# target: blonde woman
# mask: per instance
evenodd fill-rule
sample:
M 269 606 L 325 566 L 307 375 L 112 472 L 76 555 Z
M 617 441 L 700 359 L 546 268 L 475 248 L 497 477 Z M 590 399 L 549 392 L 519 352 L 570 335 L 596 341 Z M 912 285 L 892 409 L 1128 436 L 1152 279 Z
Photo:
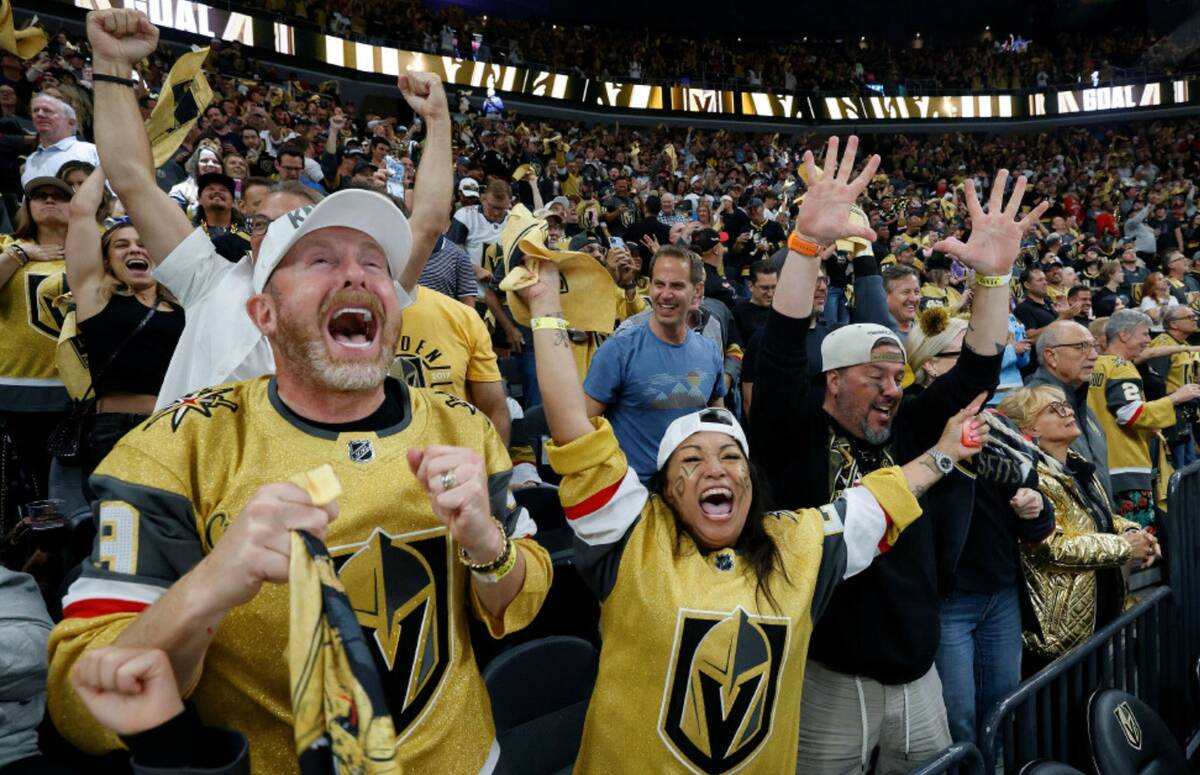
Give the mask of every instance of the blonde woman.
M 1122 569 L 1132 565 L 1147 567 L 1161 556 L 1156 539 L 1133 522 L 1114 516 L 1110 501 L 1095 474 L 1095 466 L 1069 447 L 1082 433 L 1073 411 L 1059 387 L 1041 386 L 1013 391 L 997 409 L 1036 444 L 1037 489 L 1054 505 L 1055 524 L 1053 532 L 1043 541 L 1022 546 L 1023 571 L 1037 621 L 1022 637 L 1034 668 L 1054 659 L 1083 642 L 1122 610 L 1125 592 Z
M 101 233 L 97 230 L 96 213 L 103 198 L 105 177 L 98 166 L 82 185 L 70 205 L 70 219 L 66 242 L 66 275 L 76 303 L 76 320 L 87 354 L 97 412 L 83 455 L 84 474 L 89 474 L 124 434 L 152 413 L 169 361 L 184 327 L 184 311 L 152 277 L 153 264 L 136 228 L 126 219 L 117 222 Z

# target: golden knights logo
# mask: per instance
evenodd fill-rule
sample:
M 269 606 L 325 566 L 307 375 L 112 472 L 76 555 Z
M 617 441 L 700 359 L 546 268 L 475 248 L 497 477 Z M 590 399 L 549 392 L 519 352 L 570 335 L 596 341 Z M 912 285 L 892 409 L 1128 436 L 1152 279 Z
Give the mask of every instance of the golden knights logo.
M 55 277 L 55 274 L 40 274 L 27 271 L 24 276 L 26 299 L 29 315 L 28 323 L 34 330 L 52 339 L 57 340 L 65 318 L 65 313 L 52 303 L 57 293 L 49 293 L 51 289 L 41 290 L 39 288 L 45 280 Z M 65 273 L 61 279 L 61 292 L 66 292 Z
M 449 550 L 444 527 L 396 537 L 377 528 L 365 542 L 328 549 L 363 633 L 374 646 L 371 650 L 381 680 L 399 743 L 432 703 L 451 659 L 452 620 L 447 600 L 449 582 Z
M 1142 731 L 1135 713 L 1127 701 L 1116 706 L 1113 711 L 1128 744 L 1137 751 L 1142 749 Z
M 184 418 L 193 413 L 205 418 L 211 418 L 215 410 L 223 408 L 236 413 L 239 405 L 225 397 L 235 388 L 226 387 L 224 388 L 205 388 L 189 394 L 160 410 L 149 418 L 143 426 L 143 430 L 148 430 L 153 424 L 170 415 L 172 431 L 177 431 Z
M 789 633 L 787 618 L 755 616 L 739 608 L 732 612 L 680 611 L 659 726 L 660 737 L 690 770 L 704 775 L 736 771 L 756 755 L 770 735 Z
M 443 352 L 436 346 L 424 339 L 402 335 L 398 343 L 396 358 L 391 369 L 391 374 L 400 378 L 411 387 L 440 389 L 453 387 L 453 377 L 450 363 L 445 361 Z

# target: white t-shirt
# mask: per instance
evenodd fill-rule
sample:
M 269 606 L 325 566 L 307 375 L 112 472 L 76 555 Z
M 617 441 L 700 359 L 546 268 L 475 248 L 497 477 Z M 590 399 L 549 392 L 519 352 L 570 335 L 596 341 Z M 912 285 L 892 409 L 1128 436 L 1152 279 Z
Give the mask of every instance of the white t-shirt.
M 97 167 L 100 163 L 97 150 L 94 144 L 80 140 L 73 136 L 68 136 L 49 146 L 39 147 L 28 156 L 21 178 L 22 188 L 35 177 L 56 176 L 61 165 L 74 160 L 85 161 Z
M 490 222 L 484 215 L 480 205 L 470 205 L 461 208 L 454 213 L 454 219 L 462 223 L 466 228 L 468 233 L 465 248 L 476 265 L 481 265 L 484 246 L 499 242 L 507 220 L 506 218 L 497 223 Z
M 173 293 L 184 308 L 186 323 L 167 370 L 155 409 L 165 407 L 188 393 L 213 385 L 252 378 L 276 371 L 269 342 L 254 325 L 246 311 L 246 302 L 253 294 L 253 261 L 248 254 L 234 265 L 218 254 L 203 229 L 197 228 L 174 249 L 155 269 L 153 276 Z

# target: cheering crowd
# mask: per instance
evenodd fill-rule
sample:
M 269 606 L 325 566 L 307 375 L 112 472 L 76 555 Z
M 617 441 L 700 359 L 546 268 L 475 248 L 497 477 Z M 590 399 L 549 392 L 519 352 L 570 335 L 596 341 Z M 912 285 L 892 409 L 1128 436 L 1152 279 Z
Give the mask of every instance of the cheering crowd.
M 1174 515 L 1164 493 L 1171 472 L 1196 460 L 1200 216 L 1194 204 L 1200 146 L 1195 119 L 1019 134 L 824 138 L 544 122 L 487 109 L 479 116 L 426 73 L 399 78 L 412 121 L 362 111 L 330 89 L 245 79 L 254 66 L 231 46 L 210 53 L 214 97 L 169 146 L 147 130 L 172 61 L 140 11 L 92 12 L 85 44 L 62 35 L 24 62 L 7 52 L 0 71 L 5 209 L 0 251 L 0 516 L 3 520 L 4 715 L 0 772 L 89 772 L 131 763 L 138 771 L 316 772 L 380 762 L 416 772 L 513 772 L 497 737 L 476 657 L 536 620 L 562 569 L 537 535 L 544 515 L 521 505 L 530 491 L 553 492 L 575 537 L 571 561 L 602 614 L 591 626 L 601 656 L 575 768 L 582 771 L 907 772 L 956 741 L 977 741 L 985 712 L 1026 677 L 1085 640 L 1128 605 L 1128 577 L 1161 559 L 1155 528 Z M 320 467 L 330 467 L 336 486 L 312 486 Z

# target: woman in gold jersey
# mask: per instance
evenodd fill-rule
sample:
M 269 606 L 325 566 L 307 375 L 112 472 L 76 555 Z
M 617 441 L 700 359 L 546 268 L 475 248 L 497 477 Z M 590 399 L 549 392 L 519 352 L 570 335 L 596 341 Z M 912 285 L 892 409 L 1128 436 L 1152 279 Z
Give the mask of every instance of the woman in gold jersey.
M 64 416 L 70 401 L 55 368 L 55 347 L 61 321 L 55 312 L 39 303 L 36 291 L 42 279 L 63 271 L 64 247 L 72 189 L 68 184 L 54 177 L 36 177 L 26 185 L 24 201 L 17 215 L 15 230 L 7 242 L 0 236 L 0 352 L 0 421 L 15 443 L 18 458 L 34 478 L 40 495 L 45 495 L 49 464 L 45 438 Z
M 590 703 L 576 772 L 589 772 L 746 771 L 783 772 L 795 769 L 801 694 L 809 635 L 838 581 L 865 569 L 921 513 L 916 499 L 961 460 L 975 453 L 982 436 L 975 417 L 983 396 L 951 420 L 937 445 L 913 463 L 874 471 L 832 503 L 820 508 L 764 513 L 761 489 L 749 461 L 746 435 L 728 410 L 711 408 L 680 417 L 667 428 L 657 453 L 658 470 L 648 491 L 630 469 L 606 419 L 588 416 L 560 309 L 558 267 L 543 260 L 537 283 L 521 292 L 533 313 L 534 349 L 546 413 L 554 441 L 547 447 L 551 464 L 564 477 L 559 494 L 575 536 L 575 565 L 601 602 L 602 653 L 596 686 Z M 793 266 L 813 259 L 792 253 Z

